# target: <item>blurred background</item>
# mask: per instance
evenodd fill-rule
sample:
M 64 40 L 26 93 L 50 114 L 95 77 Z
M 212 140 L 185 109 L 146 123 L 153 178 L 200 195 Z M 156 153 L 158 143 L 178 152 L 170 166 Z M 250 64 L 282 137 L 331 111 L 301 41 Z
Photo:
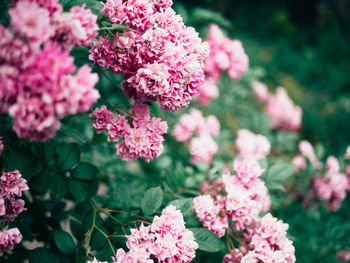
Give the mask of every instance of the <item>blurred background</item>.
M 350 110 L 350 0 L 247 0 L 243 1 L 231 0 L 209 0 L 185 1 L 175 0 L 175 5 L 177 10 L 190 20 L 189 22 L 198 29 L 206 15 L 208 22 L 218 23 L 228 34 L 232 38 L 236 38 L 242 41 L 250 60 L 251 67 L 261 67 L 264 72 L 262 81 L 267 83 L 270 89 L 274 89 L 279 85 L 285 87 L 293 100 L 303 108 L 303 137 L 314 143 L 320 142 L 325 145 L 330 154 L 338 155 L 343 153 L 346 147 L 350 142 L 350 124 L 349 120 Z M 206 32 L 202 32 L 202 37 L 206 37 Z

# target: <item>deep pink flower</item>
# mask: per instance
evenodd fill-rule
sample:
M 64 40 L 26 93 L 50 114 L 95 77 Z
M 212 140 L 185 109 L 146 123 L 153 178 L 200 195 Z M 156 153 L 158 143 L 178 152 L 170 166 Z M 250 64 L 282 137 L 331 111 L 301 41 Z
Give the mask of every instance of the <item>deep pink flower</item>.
M 19 244 L 21 242 L 22 238 L 22 236 L 18 229 L 19 228 L 10 228 L 12 229 L 8 229 L 0 231 L 0 256 L 4 255 L 3 254 L 3 252 L 10 252 L 13 248 L 15 244 Z
M 100 133 L 107 130 L 108 123 L 109 124 L 110 124 L 113 118 L 113 113 L 110 111 L 106 109 L 108 108 L 104 105 L 99 108 L 101 109 L 97 108 L 88 116 L 91 118 L 95 118 L 94 121 L 93 125 L 96 130 L 97 133 Z
M 25 1 L 19 1 L 14 7 L 9 10 L 9 14 L 11 19 L 11 25 L 14 31 L 26 37 L 31 41 L 42 43 L 46 41 L 53 33 L 53 28 L 50 23 L 50 15 L 47 9 L 40 7 L 37 3 L 24 0 Z
M 23 196 L 22 195 L 22 192 L 29 189 L 27 185 L 26 181 L 22 176 L 18 170 L 14 170 L 16 171 L 8 172 L 3 172 L 1 178 L 0 176 L 1 186 L 1 195 L 4 197 L 10 197 L 15 195 L 19 197 Z
M 10 115 L 14 118 L 13 128 L 17 134 L 21 138 L 29 138 L 36 141 L 44 141 L 55 136 L 56 131 L 60 128 L 60 123 L 57 119 L 54 114 L 55 114 L 51 99 L 47 96 L 41 99 L 33 98 L 23 102 L 15 105 L 11 107 L 9 111 Z
M 5 220 L 9 222 L 13 222 L 18 215 L 22 212 L 26 210 L 26 208 L 24 208 L 25 203 L 24 200 L 20 199 L 15 199 L 12 197 L 8 197 L 10 198 L 6 199 L 6 209 Z

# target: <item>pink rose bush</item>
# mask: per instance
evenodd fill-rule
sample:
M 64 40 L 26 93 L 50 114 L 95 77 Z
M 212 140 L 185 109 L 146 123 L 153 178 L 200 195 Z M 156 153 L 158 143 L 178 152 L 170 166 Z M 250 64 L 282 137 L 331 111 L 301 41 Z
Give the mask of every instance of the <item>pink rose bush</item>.
M 25 202 L 21 199 L 17 199 L 16 197 L 21 197 L 23 191 L 29 190 L 26 180 L 21 175 L 18 170 L 10 172 L 3 172 L 0 178 L 0 216 L 3 222 L 3 227 L 4 227 L 0 232 L 0 257 L 5 252 L 10 252 L 13 248 L 15 244 L 19 244 L 22 240 L 22 236 L 18 229 L 19 228 L 9 228 L 4 226 L 8 222 L 13 222 L 18 215 L 22 212 L 26 210 L 24 207 Z
M 1 156 L 3 152 L 4 146 L 2 139 L 2 137 L 0 137 L 0 156 Z
M 237 174 L 231 175 L 229 171 L 225 170 L 222 176 L 210 184 L 206 183 L 202 186 L 201 191 L 203 195 L 198 196 L 193 199 L 193 209 L 196 213 L 197 217 L 203 224 L 208 229 L 220 237 L 224 236 L 229 227 L 238 231 L 242 231 L 254 221 L 254 218 L 258 216 L 260 212 L 268 211 L 270 207 L 270 200 L 267 189 L 262 181 L 258 178 L 264 171 L 255 160 L 244 160 L 242 161 L 234 160 L 234 169 Z M 233 221 L 230 227 L 229 220 Z
M 342 251 L 338 251 L 336 255 L 338 260 L 341 261 L 341 262 L 350 260 L 350 252 L 345 250 L 340 250 Z
M 124 30 L 123 34 L 117 33 L 110 40 L 108 36 L 98 38 L 99 42 L 94 44 L 90 51 L 90 59 L 100 67 L 111 68 L 115 74 L 122 73 L 124 78 L 122 85 L 127 96 L 138 101 L 158 101 L 163 110 L 177 111 L 181 108 L 186 108 L 194 95 L 197 95 L 204 82 L 204 64 L 209 52 L 208 43 L 203 43 L 194 29 L 183 24 L 181 16 L 176 14 L 172 7 L 172 1 L 132 0 L 134 1 L 108 0 L 101 11 L 112 23 L 119 24 L 125 23 L 132 31 Z
M 330 211 L 334 211 L 338 210 L 342 202 L 346 196 L 346 191 L 349 190 L 349 179 L 346 173 L 342 173 L 340 164 L 337 158 L 333 156 L 328 157 L 324 166 L 316 156 L 314 149 L 311 143 L 304 140 L 299 143 L 299 148 L 300 154 L 296 155 L 291 161 L 294 165 L 294 172 L 298 174 L 307 169 L 308 164 L 307 159 L 317 174 L 310 181 L 310 186 L 311 188 L 303 198 L 304 206 L 310 206 L 313 201 L 316 207 L 321 200 L 325 205 Z M 325 165 L 325 171 L 322 169 Z
M 204 67 L 206 79 L 198 97 L 197 102 L 204 105 L 209 104 L 210 100 L 219 97 L 219 91 L 216 85 L 220 80 L 222 71 L 225 71 L 232 80 L 239 80 L 243 74 L 248 71 L 249 65 L 249 59 L 240 40 L 232 40 L 225 36 L 219 26 L 215 24 L 210 24 L 207 41 L 210 47 L 210 53 Z
M 84 7 L 75 6 L 68 12 L 62 12 L 62 6 L 56 1 L 47 1 L 21 0 L 16 2 L 9 11 L 11 21 L 10 28 L 0 27 L 0 112 L 9 114 L 13 119 L 13 127 L 19 138 L 29 138 L 34 141 L 43 141 L 53 137 L 60 126 L 59 119 L 68 114 L 75 114 L 79 112 L 87 112 L 100 96 L 98 91 L 94 87 L 98 80 L 97 74 L 91 73 L 91 69 L 85 65 L 77 70 L 74 64 L 74 58 L 69 55 L 71 47 L 88 46 L 97 35 L 98 27 L 96 23 L 97 16 Z
M 189 114 L 185 114 L 181 116 L 179 123 L 175 125 L 172 134 L 178 142 L 186 142 L 191 139 L 189 146 L 189 150 L 192 156 L 191 163 L 194 164 L 198 162 L 211 163 L 213 157 L 216 153 L 218 151 L 218 147 L 216 143 L 213 138 L 219 135 L 220 131 L 220 123 L 214 115 L 211 115 L 205 118 L 199 110 L 192 109 Z M 198 137 L 191 138 L 195 132 Z
M 262 135 L 258 134 L 254 134 L 254 133 L 246 129 L 241 129 L 237 132 L 236 145 L 238 149 L 238 153 L 242 158 L 247 159 L 253 159 L 258 160 L 266 158 L 267 155 L 269 155 L 271 147 L 270 143 L 266 137 Z
M 289 97 L 285 89 L 279 86 L 274 94 L 270 94 L 265 84 L 257 82 L 252 83 L 252 89 L 254 93 L 258 100 L 265 103 L 265 111 L 271 118 L 271 129 L 281 129 L 285 131 L 298 131 L 302 124 L 302 110 L 299 106 L 295 105 L 293 101 Z
M 235 240 L 239 243 L 239 248 L 231 248 L 230 253 L 225 256 L 223 262 L 228 263 L 251 262 L 295 262 L 294 249 L 292 242 L 286 236 L 288 225 L 274 217 L 269 213 L 262 217 L 258 216 L 261 212 L 267 212 L 270 208 L 270 199 L 267 188 L 264 183 L 259 177 L 264 171 L 260 166 L 256 160 L 235 160 L 233 165 L 235 173 L 232 176 L 227 168 L 221 177 L 210 184 L 206 182 L 201 189 L 202 195 L 193 198 L 193 208 L 197 217 L 205 227 L 220 237 L 226 234 L 229 239 L 237 236 L 241 236 Z M 230 234 L 235 231 L 237 234 Z
M 181 212 L 174 206 L 170 205 L 163 209 L 161 216 L 155 216 L 151 225 L 147 226 L 142 225 L 137 229 L 131 229 L 131 234 L 127 238 L 126 244 L 129 250 L 127 253 L 122 248 L 118 249 L 116 256 L 113 260 L 114 263 L 141 262 L 149 263 L 158 262 L 175 262 L 184 263 L 191 262 L 195 256 L 195 252 L 198 247 L 198 243 L 195 241 L 193 233 L 185 227 L 185 223 Z
M 159 118 L 154 117 L 150 118 L 150 112 L 148 106 L 139 102 L 135 102 L 129 112 L 131 121 L 130 124 L 126 117 L 118 114 L 116 118 L 114 118 L 114 114 L 103 105 L 100 109 L 96 109 L 89 116 L 94 119 L 93 125 L 97 133 L 100 133 L 104 131 L 108 131 L 108 141 L 113 142 L 117 142 L 116 147 L 117 155 L 126 161 L 134 160 L 141 158 L 148 162 L 157 157 L 159 157 L 163 150 L 163 146 L 162 144 L 164 141 L 163 134 L 166 133 L 168 128 L 167 123 Z

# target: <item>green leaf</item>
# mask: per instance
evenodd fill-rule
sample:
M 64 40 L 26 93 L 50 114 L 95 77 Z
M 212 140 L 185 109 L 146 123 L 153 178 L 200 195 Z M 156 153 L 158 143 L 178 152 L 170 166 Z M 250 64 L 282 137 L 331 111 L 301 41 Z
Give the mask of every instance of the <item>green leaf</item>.
M 37 192 L 42 194 L 46 193 L 49 187 L 50 183 L 50 178 L 52 175 L 52 174 L 49 170 L 45 169 L 43 169 L 43 171 L 37 176 L 33 178 L 32 179 L 30 182 L 30 189 L 33 190 L 37 191 Z
M 71 172 L 72 177 L 73 177 L 76 179 L 87 180 L 91 180 L 97 177 L 98 172 L 99 172 L 97 168 L 94 166 L 88 163 L 84 162 L 79 162 L 79 163 Z
M 284 191 L 284 185 L 286 184 L 286 180 L 293 174 L 294 170 L 294 165 L 289 163 L 280 163 L 272 166 L 267 172 L 265 177 L 265 181 L 267 186 L 270 190 L 280 190 Z
M 76 246 L 74 241 L 72 237 L 67 232 L 60 230 L 55 230 L 53 233 L 53 235 L 54 241 L 59 250 L 67 254 L 73 254 Z
M 188 215 L 192 210 L 193 203 L 192 202 L 192 198 L 183 198 L 185 199 L 180 199 L 174 200 L 168 203 L 168 205 L 173 205 L 180 209 L 184 217 Z
M 112 30 L 121 31 L 127 30 L 132 31 L 136 31 L 132 29 L 127 27 L 127 26 L 119 24 L 112 24 L 111 26 L 107 27 L 102 27 L 98 30 L 107 30 L 114 31 Z
M 30 151 L 24 151 L 26 152 L 18 151 L 14 151 L 7 154 L 6 159 L 7 164 L 6 169 L 6 171 L 10 171 L 19 170 L 21 174 L 22 174 L 24 178 L 28 179 L 40 173 L 42 167 L 38 159 L 37 159 L 32 155 Z
M 50 167 L 53 167 L 55 163 L 54 164 L 55 156 L 55 149 L 54 144 L 50 141 L 48 141 L 44 143 L 33 143 L 31 149 L 34 154 L 42 160 L 44 160 L 46 164 Z
M 60 263 L 60 260 L 56 254 L 45 248 L 37 248 L 35 249 L 30 251 L 29 254 L 29 263 Z
M 66 144 L 61 147 L 58 148 L 57 153 L 58 157 L 57 162 L 57 166 L 58 164 L 59 168 L 65 171 L 70 169 L 79 161 L 80 157 L 80 152 L 79 148 L 77 144 Z
M 85 187 L 83 182 L 81 182 L 74 180 L 68 180 L 67 184 L 68 186 L 69 191 L 73 196 L 76 200 L 81 201 L 85 200 L 88 196 L 88 193 L 86 187 Z
M 66 182 L 64 176 L 63 176 L 59 174 L 52 174 L 50 182 L 51 195 L 55 198 L 61 198 L 65 197 L 67 191 L 67 187 Z
M 142 210 L 145 215 L 151 215 L 156 212 L 157 209 L 161 206 L 163 198 L 163 192 L 160 186 L 157 187 L 151 188 L 145 192 L 144 197 L 142 200 L 142 202 L 141 206 Z
M 195 237 L 196 242 L 199 244 L 199 249 L 203 251 L 210 252 L 218 252 L 224 249 L 226 247 L 225 246 L 221 239 L 213 233 L 207 229 L 203 228 L 189 228 L 193 233 Z

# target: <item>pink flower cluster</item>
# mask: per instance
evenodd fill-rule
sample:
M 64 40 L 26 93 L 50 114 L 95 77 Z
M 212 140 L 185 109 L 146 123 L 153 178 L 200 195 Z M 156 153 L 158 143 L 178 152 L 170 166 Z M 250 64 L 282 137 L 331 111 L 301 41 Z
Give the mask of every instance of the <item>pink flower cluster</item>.
M 191 162 L 194 164 L 198 162 L 211 163 L 213 157 L 218 150 L 218 147 L 216 143 L 213 138 L 219 135 L 220 131 L 220 124 L 217 118 L 213 114 L 205 118 L 199 110 L 192 109 L 189 114 L 185 114 L 181 116 L 179 123 L 175 125 L 172 134 L 178 142 L 186 142 L 191 139 L 189 150 L 192 156 Z M 194 132 L 199 136 L 191 138 Z
M 316 193 L 319 199 L 325 201 L 326 205 L 329 210 L 334 211 L 338 210 L 342 201 L 346 198 L 346 191 L 349 187 L 349 180 L 346 175 L 340 172 L 340 166 L 338 160 L 333 156 L 329 156 L 326 163 L 326 167 L 327 171 L 323 176 L 317 177 L 313 181 Z
M 236 145 L 238 149 L 238 153 L 242 158 L 247 159 L 256 159 L 254 160 L 264 159 L 268 154 L 269 156 L 271 146 L 270 143 L 266 137 L 262 135 L 258 134 L 256 134 L 246 129 L 240 129 L 237 134 L 236 143 Z
M 293 101 L 289 97 L 285 89 L 279 86 L 274 94 L 270 94 L 265 84 L 256 82 L 252 84 L 252 88 L 254 93 L 259 100 L 266 103 L 265 107 L 265 111 L 271 118 L 271 129 L 281 129 L 285 131 L 297 131 L 300 129 L 302 122 L 302 110 L 299 106 L 295 105 Z
M 256 262 L 265 263 L 294 263 L 296 260 L 295 255 L 295 249 L 293 245 L 293 242 L 286 237 L 287 231 L 289 226 L 268 213 L 254 222 L 243 235 L 245 240 L 241 244 L 240 248 L 231 250 L 230 253 L 225 256 L 223 262 L 226 263 L 258 263 Z
M 235 175 L 230 175 L 229 171 L 225 170 L 222 176 L 210 184 L 208 182 L 203 185 L 201 189 L 202 195 L 198 196 L 193 199 L 193 208 L 197 217 L 205 227 L 220 237 L 224 236 L 227 229 L 231 228 L 236 231 L 242 231 L 251 225 L 258 217 L 260 212 L 268 211 L 270 207 L 270 199 L 267 188 L 262 180 L 258 178 L 264 171 L 260 166 L 257 161 L 253 160 L 242 160 L 244 161 L 234 160 L 234 167 Z M 233 222 L 229 227 L 229 220 Z
M 305 158 L 307 158 L 313 166 L 317 169 L 321 169 L 322 168 L 322 164 L 318 159 L 316 156 L 314 149 L 311 143 L 305 140 L 299 142 L 299 148 L 300 154 L 296 155 L 292 160 L 291 163 L 295 165 L 294 170 L 297 174 L 300 168 L 301 169 L 306 169 L 307 165 Z
M 249 64 L 249 59 L 240 41 L 238 40 L 232 40 L 225 36 L 217 24 L 211 24 L 210 26 L 207 40 L 210 47 L 210 53 L 204 68 L 206 76 L 206 79 L 198 97 L 198 102 L 205 105 L 209 103 L 211 99 L 218 97 L 219 93 L 216 83 L 220 81 L 222 71 L 226 71 L 229 77 L 233 80 L 237 80 L 248 70 Z
M 72 75 L 76 70 L 73 58 L 69 56 L 70 48 L 81 45 L 89 45 L 97 34 L 96 16 L 92 14 L 90 10 L 77 6 L 73 7 L 69 13 L 62 12 L 62 7 L 58 1 L 20 0 L 15 3 L 9 11 L 11 22 L 11 28 L 5 28 L 0 25 L 0 112 L 9 113 L 13 118 L 13 128 L 20 138 L 29 138 L 36 141 L 43 141 L 54 136 L 60 125 L 58 118 L 62 118 L 65 114 L 75 114 L 79 112 L 85 112 L 99 99 L 99 92 L 93 88 L 98 80 L 97 74 L 93 74 L 88 66 L 81 67 L 76 74 Z
M 337 259 L 342 262 L 343 261 L 349 261 L 350 259 L 350 251 L 342 250 L 340 251 L 338 251 L 336 255 Z
M 154 117 L 150 118 L 150 112 L 148 106 L 139 102 L 135 102 L 129 111 L 131 122 L 130 124 L 126 117 L 118 114 L 117 118 L 113 118 L 113 113 L 107 109 L 104 105 L 99 109 L 95 109 L 94 112 L 89 115 L 91 118 L 95 118 L 93 125 L 95 127 L 97 134 L 108 130 L 108 141 L 113 142 L 118 142 L 116 145 L 117 155 L 126 161 L 134 160 L 142 157 L 147 162 L 151 161 L 154 157 L 159 157 L 163 150 L 162 142 L 164 141 L 163 134 L 166 133 L 168 128 L 167 123 L 159 118 Z M 120 141 L 121 138 L 125 140 Z
M 124 23 L 134 31 L 125 30 L 122 34 L 116 33 L 112 40 L 108 40 L 108 36 L 99 38 L 99 42 L 90 49 L 90 59 L 102 67 L 111 68 L 115 74 L 122 73 L 124 78 L 122 85 L 127 96 L 138 101 L 156 101 L 160 103 L 162 109 L 174 111 L 187 107 L 193 96 L 197 95 L 204 81 L 204 64 L 209 52 L 208 44 L 202 42 L 197 33 L 193 28 L 185 26 L 180 15 L 177 15 L 171 7 L 173 1 L 137 0 L 128 1 L 118 0 L 107 0 L 101 12 L 109 18 L 112 23 L 120 24 Z
M 185 228 L 185 223 L 181 212 L 171 205 L 163 209 L 161 217 L 155 216 L 151 225 L 146 227 L 142 224 L 139 229 L 131 229 L 131 234 L 127 238 L 127 242 L 126 244 L 130 251 L 126 252 L 122 249 L 118 249 L 116 257 L 113 261 L 115 263 L 131 263 L 136 262 L 151 263 L 155 262 L 184 263 L 191 262 L 195 255 L 195 251 L 198 247 L 198 245 L 195 241 L 193 233 L 189 230 Z
M 221 79 L 221 71 L 226 71 L 228 75 L 232 80 L 236 80 L 240 78 L 242 74 L 248 70 L 249 64 L 249 59 L 243 48 L 242 43 L 238 40 L 232 40 L 226 37 L 221 30 L 216 24 L 210 24 L 209 34 L 207 40 L 209 44 L 210 48 L 210 53 L 209 57 L 206 62 L 205 67 L 205 72 L 208 78 L 212 79 L 217 82 Z
M 22 178 L 18 170 L 10 172 L 3 172 L 0 178 L 0 217 L 5 221 L 9 222 L 13 222 L 18 215 L 25 210 L 24 206 L 25 202 L 21 199 L 17 199 L 14 197 L 22 197 L 22 192 L 29 189 L 27 185 L 26 180 Z M 13 228 L 9 229 L 7 227 L 0 232 L 0 257 L 4 252 L 8 252 L 12 250 L 14 245 L 20 243 L 22 236 L 17 228 Z

